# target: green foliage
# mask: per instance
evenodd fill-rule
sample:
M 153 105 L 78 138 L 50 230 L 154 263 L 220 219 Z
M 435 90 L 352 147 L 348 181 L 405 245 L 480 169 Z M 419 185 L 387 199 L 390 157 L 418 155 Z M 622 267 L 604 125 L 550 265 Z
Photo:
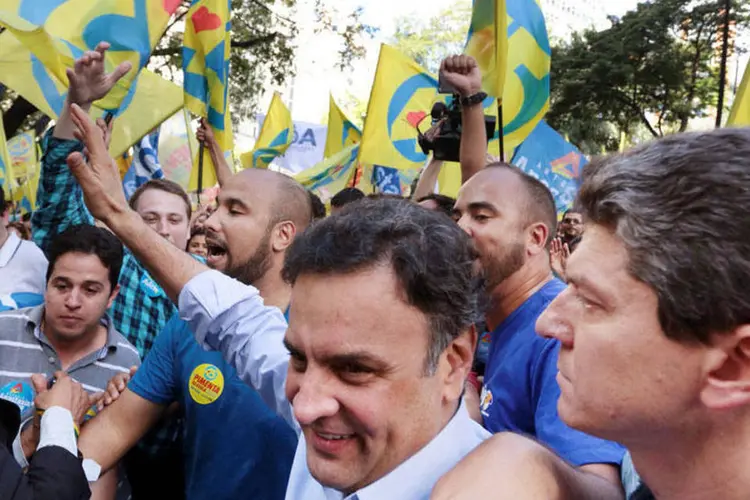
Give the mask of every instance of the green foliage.
M 551 79 L 551 107 L 546 119 L 551 125 L 588 153 L 599 153 L 603 147 L 608 150 L 618 149 L 620 131 L 633 135 L 645 130 L 650 137 L 659 137 L 669 133 L 685 131 L 692 120 L 707 116 L 714 111 L 717 103 L 719 58 L 717 48 L 724 18 L 716 2 L 685 0 L 655 0 L 649 3 L 642 3 L 619 19 L 611 18 L 612 28 L 599 32 L 589 31 L 574 35 L 570 41 L 553 49 Z M 732 16 L 737 28 L 747 26 L 749 7 L 747 2 L 734 2 Z
M 436 16 L 428 19 L 409 17 L 402 17 L 396 21 L 396 28 L 391 43 L 395 47 L 432 73 L 436 74 L 443 59 L 448 56 L 462 53 L 464 48 L 471 18 L 471 2 L 467 0 L 460 0 Z

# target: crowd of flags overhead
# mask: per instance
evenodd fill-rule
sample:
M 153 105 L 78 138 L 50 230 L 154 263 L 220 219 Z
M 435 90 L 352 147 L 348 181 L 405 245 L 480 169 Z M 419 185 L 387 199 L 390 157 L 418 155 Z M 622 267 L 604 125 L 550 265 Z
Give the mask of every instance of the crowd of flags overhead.
M 168 141 L 176 159 L 189 171 L 188 190 L 212 186 L 217 182 L 210 156 L 204 150 L 200 180 L 198 149 L 194 143 L 188 113 L 206 118 L 229 164 L 233 164 L 233 136 L 228 102 L 231 19 L 231 0 L 193 0 L 186 15 L 183 54 L 184 89 L 145 69 L 147 61 L 181 3 L 177 0 L 0 0 L 0 26 L 8 29 L 0 35 L 0 82 L 21 95 L 53 120 L 61 113 L 67 90 L 66 71 L 85 50 L 92 50 L 101 40 L 111 43 L 105 63 L 110 70 L 127 59 L 133 67 L 108 96 L 94 104 L 92 115 L 112 114 L 116 119 L 110 151 L 120 164 L 126 192 L 151 178 L 164 177 L 158 144 Z M 496 116 L 501 109 L 502 119 L 488 146 L 489 153 L 499 157 L 502 139 L 507 158 L 543 180 L 553 191 L 561 209 L 570 202 L 584 156 L 542 120 L 549 106 L 550 46 L 539 0 L 474 0 L 465 51 L 477 59 L 483 74 L 483 89 L 490 95 L 484 104 L 486 114 Z M 355 185 L 367 192 L 403 193 L 428 159 L 416 143 L 417 128 L 424 130 L 430 126 L 430 111 L 434 102 L 451 98 L 437 93 L 437 78 L 391 46 L 382 45 L 363 130 L 359 129 L 330 98 L 324 159 L 295 177 L 326 202 L 341 188 Z M 0 127 L 0 175 L 7 195 L 32 210 L 39 176 L 39 156 L 34 137 L 24 133 L 7 140 Z M 295 132 L 291 114 L 278 93 L 274 95 L 253 150 L 239 156 L 242 168 L 266 168 L 289 148 Z M 750 125 L 750 72 L 748 68 L 729 117 L 728 125 Z M 460 185 L 460 168 L 453 163 L 443 167 L 438 182 L 442 193 L 455 196 Z M 159 126 L 168 119 L 180 121 L 181 133 L 159 134 Z

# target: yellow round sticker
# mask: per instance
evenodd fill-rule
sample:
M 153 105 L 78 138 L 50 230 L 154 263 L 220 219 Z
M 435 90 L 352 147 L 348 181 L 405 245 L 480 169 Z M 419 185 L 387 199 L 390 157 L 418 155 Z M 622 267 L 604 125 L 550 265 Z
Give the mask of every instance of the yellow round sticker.
M 204 405 L 210 404 L 219 398 L 223 391 L 224 385 L 223 375 L 217 367 L 211 364 L 201 364 L 195 368 L 191 374 L 189 382 L 189 394 L 196 403 Z

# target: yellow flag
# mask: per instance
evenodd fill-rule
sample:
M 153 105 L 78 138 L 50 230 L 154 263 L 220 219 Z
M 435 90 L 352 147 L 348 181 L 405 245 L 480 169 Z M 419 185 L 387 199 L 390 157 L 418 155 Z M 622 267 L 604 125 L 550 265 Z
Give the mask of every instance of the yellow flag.
M 233 138 L 228 101 L 229 77 L 229 65 L 231 44 L 230 35 L 230 0 L 194 0 L 186 17 L 183 52 L 184 84 L 184 98 L 186 108 L 191 112 L 206 119 L 211 127 L 217 142 L 232 165 Z M 202 187 L 209 187 L 217 184 L 216 176 L 208 151 L 204 149 Z M 198 162 L 196 157 L 191 174 L 190 189 L 198 189 Z
M 344 114 L 338 106 L 331 95 L 329 99 L 329 109 L 326 144 L 323 157 L 328 158 L 349 146 L 359 143 L 362 137 L 362 133 Z
M 443 166 L 438 176 L 438 185 L 439 193 L 456 199 L 462 183 L 460 164 L 453 162 L 446 162 Z
M 72 67 L 73 60 L 86 50 L 92 50 L 102 41 L 110 42 L 111 47 L 106 56 L 106 65 L 112 68 L 125 61 L 131 61 L 132 68 L 128 75 L 121 79 L 109 94 L 97 104 L 104 109 L 116 110 L 125 101 L 132 99 L 131 86 L 141 69 L 145 67 L 151 52 L 162 36 L 171 16 L 180 4 L 177 0 L 149 1 L 145 0 L 3 0 L 0 4 L 0 23 L 17 37 L 59 81 L 65 81 L 65 67 Z
M 727 125 L 730 126 L 750 126 L 750 62 L 745 71 L 743 79 L 737 91 L 733 105 L 728 118 Z
M 119 156 L 151 130 L 183 106 L 182 92 L 178 86 L 147 70 L 143 70 L 138 79 L 131 99 L 123 102 L 116 120 L 110 150 L 111 155 L 115 157 Z M 63 107 L 67 89 L 67 80 L 61 81 L 50 72 L 28 48 L 15 38 L 11 32 L 0 33 L 0 82 L 21 95 L 38 109 L 51 118 L 57 118 Z M 91 113 L 94 118 L 103 115 L 105 111 L 95 103 Z
M 9 151 L 8 151 L 6 139 L 2 117 L 0 115 L 0 179 L 6 195 L 6 199 L 10 199 L 10 195 L 12 190 L 17 188 L 15 181 L 15 176 L 13 171 L 13 167 Z
M 7 141 L 8 149 L 13 167 L 13 172 L 16 178 L 29 176 L 34 170 L 38 162 L 36 143 L 36 135 L 34 131 L 30 130 L 17 135 Z
M 474 0 L 472 21 L 467 46 L 468 53 L 476 57 L 483 73 L 483 87 L 491 96 L 502 97 L 505 152 L 512 152 L 534 129 L 549 108 L 551 51 L 544 18 L 539 0 Z M 501 10 L 506 10 L 506 26 L 507 40 L 503 40 Z M 503 52 L 506 56 L 504 75 L 500 68 Z M 500 79 L 504 80 L 504 86 L 499 86 Z M 496 111 L 486 113 L 497 115 Z M 495 140 L 500 135 L 496 131 Z M 495 153 L 491 146 L 490 152 Z
M 259 135 L 253 150 L 241 155 L 241 161 L 244 168 L 267 168 L 273 159 L 284 154 L 293 141 L 294 135 L 294 127 L 290 112 L 281 100 L 279 93 L 274 93 L 268 112 L 265 118 Z
M 429 113 L 436 98 L 437 80 L 413 61 L 394 48 L 387 45 L 382 45 L 375 77 L 368 106 L 359 158 L 359 163 L 385 166 L 400 169 L 420 169 L 427 157 L 417 145 L 417 125 L 424 132 L 429 126 Z
M 505 0 L 474 0 L 473 4 L 472 15 L 465 52 L 476 59 L 482 71 L 482 84 L 484 90 L 490 95 L 496 97 L 502 97 L 506 76 L 508 44 L 507 33 L 507 20 Z
M 328 205 L 332 197 L 347 186 L 355 173 L 357 164 L 358 145 L 350 145 L 335 155 L 294 176 L 294 178 L 306 188 L 319 196 L 324 204 Z

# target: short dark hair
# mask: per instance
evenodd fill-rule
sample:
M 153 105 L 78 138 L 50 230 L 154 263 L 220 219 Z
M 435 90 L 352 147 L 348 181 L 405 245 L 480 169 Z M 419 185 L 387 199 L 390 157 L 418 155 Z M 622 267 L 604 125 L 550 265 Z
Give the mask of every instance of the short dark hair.
M 8 207 L 7 205 L 6 207 L 5 192 L 4 185 L 0 187 L 0 206 L 2 210 L 2 214 L 3 214 L 7 211 Z M 5 182 L 9 182 L 8 178 L 7 180 L 6 178 Z
M 331 206 L 339 208 L 344 206 L 352 202 L 360 200 L 365 198 L 365 194 L 360 190 L 356 188 L 349 187 L 341 190 L 330 200 Z
M 31 220 L 32 214 L 31 212 L 27 212 L 22 215 L 22 222 L 30 222 Z
M 472 325 L 477 311 L 479 287 L 474 277 L 473 267 L 476 254 L 466 234 L 451 220 L 437 212 L 431 211 L 404 199 L 381 198 L 374 200 L 366 199 L 346 207 L 339 215 L 321 220 L 295 239 L 287 253 L 282 275 L 292 285 L 302 274 L 319 274 L 324 275 L 353 273 L 385 263 L 391 267 L 402 287 L 407 302 L 421 311 L 428 318 L 430 329 L 429 349 L 425 359 L 425 373 L 433 373 L 440 355 L 450 343 Z
M 747 165 L 750 154 L 750 129 L 728 128 L 707 132 L 672 135 L 620 154 L 596 158 L 584 168 L 578 200 L 587 221 L 611 229 L 627 250 L 629 274 L 654 290 L 658 300 L 657 312 L 661 327 L 667 337 L 676 341 L 710 343 L 712 335 L 731 331 L 741 325 L 750 323 L 750 295 L 746 292 L 750 279 L 750 170 Z
M 118 282 L 123 259 L 123 247 L 119 240 L 108 230 L 87 224 L 82 224 L 69 227 L 54 237 L 50 243 L 47 255 L 49 262 L 45 281 L 49 281 L 57 261 L 62 255 L 74 252 L 97 256 L 109 272 L 109 280 L 112 291 Z
M 453 211 L 455 204 L 455 199 L 451 197 L 445 195 L 434 193 L 430 193 L 430 194 L 423 196 L 417 200 L 417 204 L 418 203 L 431 200 L 437 204 L 438 210 L 444 213 L 449 216 L 453 216 Z
M 325 206 L 320 197 L 311 191 L 308 191 L 310 199 L 312 211 L 312 217 L 313 221 L 325 218 L 327 214 Z
M 187 192 L 177 183 L 166 179 L 151 179 L 136 189 L 131 196 L 129 200 L 129 206 L 135 211 L 139 199 L 144 192 L 151 189 L 159 190 L 171 194 L 178 196 L 184 201 L 186 210 L 187 221 L 190 221 L 192 213 L 192 206 Z
M 573 207 L 569 209 L 568 209 L 562 214 L 562 218 L 563 218 L 569 214 L 573 213 L 582 215 L 583 217 L 583 212 L 581 208 L 577 207 Z
M 526 173 L 516 166 L 503 162 L 498 162 L 487 165 L 485 168 L 502 168 L 514 172 L 521 181 L 526 190 L 527 202 L 523 210 L 526 215 L 526 222 L 531 223 L 539 220 L 548 226 L 549 232 L 547 240 L 544 244 L 546 247 L 555 236 L 557 223 L 557 211 L 553 195 L 547 187 L 538 179 Z

